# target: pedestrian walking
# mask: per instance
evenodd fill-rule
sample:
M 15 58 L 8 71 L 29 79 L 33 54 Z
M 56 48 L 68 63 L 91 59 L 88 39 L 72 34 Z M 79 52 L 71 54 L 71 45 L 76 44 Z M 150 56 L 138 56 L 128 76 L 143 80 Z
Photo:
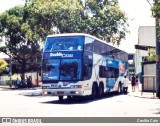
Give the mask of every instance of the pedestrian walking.
M 136 91 L 135 90 L 135 75 L 133 73 L 131 81 L 132 88 L 132 92 Z
M 125 75 L 122 81 L 123 85 L 123 93 L 126 94 L 128 93 L 128 90 L 129 80 L 126 75 Z
M 29 77 L 26 76 L 27 80 L 26 78 L 27 84 L 27 88 L 30 88 L 30 82 Z
M 19 88 L 20 88 L 20 81 L 17 77 L 16 83 L 16 87 Z
M 122 85 L 122 81 L 119 81 L 120 91 L 120 93 L 123 93 L 123 90 L 122 87 L 123 89 Z
M 138 92 L 139 90 L 139 78 L 140 77 L 136 76 L 135 81 L 135 88 Z

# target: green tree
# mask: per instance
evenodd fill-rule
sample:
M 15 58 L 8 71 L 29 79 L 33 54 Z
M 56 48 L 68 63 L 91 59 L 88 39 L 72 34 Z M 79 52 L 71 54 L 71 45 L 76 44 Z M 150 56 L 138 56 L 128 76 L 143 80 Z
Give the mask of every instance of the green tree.
M 127 23 L 127 18 L 124 12 L 120 10 L 118 4 L 117 0 L 108 1 L 106 0 L 86 0 L 86 2 L 85 6 L 83 6 L 80 0 L 67 0 L 69 1 L 60 0 L 56 1 L 56 0 L 52 2 L 54 9 L 54 13 L 55 17 L 54 21 L 55 23 L 55 27 L 57 27 L 58 31 L 58 32 L 62 33 L 79 32 L 88 33 L 106 41 L 114 43 L 118 45 L 120 44 L 121 39 L 125 38 L 126 32 L 128 32 L 127 29 L 128 24 Z
M 156 24 L 157 36 L 160 41 L 160 0 L 152 0 L 154 1 L 154 5 L 152 6 L 152 10 L 153 14 L 152 12 L 153 15 L 156 19 Z M 150 0 L 146 0 L 148 1 Z
M 6 68 L 8 64 L 5 60 L 1 59 L 0 60 L 0 73 L 2 73 Z
M 35 63 L 40 56 L 40 48 L 38 39 L 34 38 L 29 38 L 31 37 L 26 35 L 29 33 L 25 31 L 26 29 L 24 27 L 26 23 L 29 19 L 28 17 L 28 20 L 25 20 L 25 7 L 17 6 L 5 12 L 0 15 L 0 35 L 5 37 L 5 46 L 1 46 L 0 49 L 1 52 L 3 52 L 8 55 L 13 59 L 18 61 L 20 65 L 22 75 L 22 79 L 24 79 L 25 73 L 25 71 L 27 63 Z M 32 31 L 31 34 L 33 34 Z
M 118 2 L 117 0 L 87 0 L 87 5 L 88 9 L 93 15 L 90 20 L 91 20 L 91 29 L 87 30 L 92 32 L 90 33 L 102 39 L 108 41 L 106 42 L 111 42 L 116 44 L 119 45 L 122 38 L 125 38 L 125 35 L 127 31 L 127 29 L 126 29 L 128 25 L 127 22 L 127 18 L 124 12 L 123 12 L 119 9 Z
M 34 17 L 34 20 L 28 22 L 25 27 L 26 27 L 27 35 L 31 36 L 30 32 L 34 30 L 32 29 L 37 29 L 37 25 L 35 24 L 45 25 L 45 27 L 40 29 L 39 30 L 39 35 L 37 34 L 33 36 L 43 36 L 43 40 L 45 38 L 47 34 L 52 33 L 71 33 L 78 32 L 87 33 L 95 36 L 108 42 L 110 42 L 114 43 L 118 45 L 120 44 L 121 39 L 125 38 L 126 32 L 128 32 L 127 29 L 128 24 L 127 23 L 127 18 L 124 12 L 119 9 L 118 1 L 116 0 L 109 1 L 105 0 L 86 0 L 86 2 L 85 6 L 83 6 L 81 0 L 42 0 L 36 1 L 38 0 L 33 0 L 29 2 L 28 3 L 27 14 L 25 15 L 30 15 L 30 17 Z M 27 27 L 31 25 L 33 27 Z M 45 31 L 47 30 L 48 32 Z

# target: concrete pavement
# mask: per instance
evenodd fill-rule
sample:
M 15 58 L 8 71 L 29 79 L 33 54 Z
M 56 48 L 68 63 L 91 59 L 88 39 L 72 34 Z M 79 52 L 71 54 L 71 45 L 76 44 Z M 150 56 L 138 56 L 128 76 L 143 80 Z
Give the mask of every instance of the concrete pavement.
M 142 98 L 154 99 L 158 99 L 156 96 L 156 92 L 143 92 L 142 89 L 142 85 L 139 85 L 139 91 L 136 91 L 132 92 L 132 88 L 130 83 L 129 85 L 128 88 L 128 95 L 131 96 Z

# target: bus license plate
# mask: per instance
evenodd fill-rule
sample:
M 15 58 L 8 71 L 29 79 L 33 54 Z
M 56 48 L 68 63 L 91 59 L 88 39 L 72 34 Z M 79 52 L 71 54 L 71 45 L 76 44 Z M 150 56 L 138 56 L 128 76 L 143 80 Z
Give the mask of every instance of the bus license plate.
M 60 91 L 58 92 L 56 93 L 58 94 L 64 94 L 64 92 Z

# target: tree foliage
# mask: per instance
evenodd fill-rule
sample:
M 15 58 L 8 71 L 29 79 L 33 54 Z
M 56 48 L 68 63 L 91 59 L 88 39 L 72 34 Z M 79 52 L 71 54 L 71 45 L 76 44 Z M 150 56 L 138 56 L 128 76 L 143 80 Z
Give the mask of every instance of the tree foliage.
M 2 73 L 6 68 L 8 64 L 5 60 L 1 59 L 0 60 L 0 73 Z
M 154 4 L 152 7 L 153 16 L 156 18 L 156 24 L 157 36 L 160 41 L 160 0 L 153 0 Z
M 26 21 L 25 18 L 25 7 L 19 6 L 17 6 L 5 12 L 0 15 L 0 32 L 1 36 L 5 36 L 5 46 L 1 46 L 0 49 L 1 52 L 3 52 L 19 62 L 21 69 L 21 71 L 24 79 L 24 76 L 25 70 L 27 63 L 32 63 L 36 62 L 39 56 L 40 48 L 39 41 L 39 37 L 37 40 L 36 37 L 33 35 L 35 31 L 31 32 L 32 36 L 32 39 L 30 36 L 26 36 L 29 34 L 26 31 L 27 28 L 24 28 L 24 25 L 30 20 L 32 20 L 28 17 Z
M 156 61 L 156 50 L 154 49 L 149 49 L 149 56 L 147 57 L 148 61 Z
M 40 24 L 38 25 L 43 27 L 39 28 L 38 33 L 32 35 L 39 37 L 40 39 L 43 35 L 43 39 L 50 33 L 71 33 L 78 32 L 87 33 L 95 36 L 108 42 L 110 42 L 114 43 L 118 45 L 120 44 L 121 39 L 125 38 L 125 35 L 127 31 L 127 18 L 124 12 L 120 10 L 118 4 L 117 0 L 86 0 L 85 6 L 83 6 L 81 0 L 43 0 L 35 1 L 37 0 L 33 0 L 29 2 L 28 1 L 28 5 L 26 14 L 30 16 L 30 17 L 34 17 L 34 19 L 29 21 L 25 26 L 27 34 L 27 37 L 32 36 L 31 31 L 33 31 L 33 29 L 37 29 L 37 25 L 34 24 Z M 30 24 L 33 27 L 29 27 Z M 48 32 L 45 31 L 47 30 Z
M 122 38 L 125 38 L 125 35 L 127 31 L 126 27 L 128 26 L 127 22 L 127 18 L 125 15 L 125 13 L 120 10 L 118 4 L 117 0 L 87 0 L 87 2 L 86 6 L 88 9 L 93 15 L 92 17 L 89 17 L 91 24 L 87 32 L 88 32 L 93 35 L 97 36 L 97 37 L 102 39 L 108 42 L 111 42 L 116 44 L 119 45 Z
M 120 44 L 121 39 L 125 38 L 126 32 L 128 32 L 127 29 L 128 24 L 127 23 L 127 18 L 124 12 L 120 10 L 118 4 L 117 0 L 111 0 L 113 1 L 107 0 L 86 0 L 86 3 L 84 7 L 80 1 L 70 0 L 66 1 L 60 0 L 59 1 L 55 1 L 53 2 L 55 19 L 54 18 L 55 25 L 60 33 L 73 32 L 82 32 L 90 34 L 95 36 L 108 42 L 110 42 L 114 43 L 118 45 Z M 63 4 L 58 4 L 58 3 L 62 3 Z

